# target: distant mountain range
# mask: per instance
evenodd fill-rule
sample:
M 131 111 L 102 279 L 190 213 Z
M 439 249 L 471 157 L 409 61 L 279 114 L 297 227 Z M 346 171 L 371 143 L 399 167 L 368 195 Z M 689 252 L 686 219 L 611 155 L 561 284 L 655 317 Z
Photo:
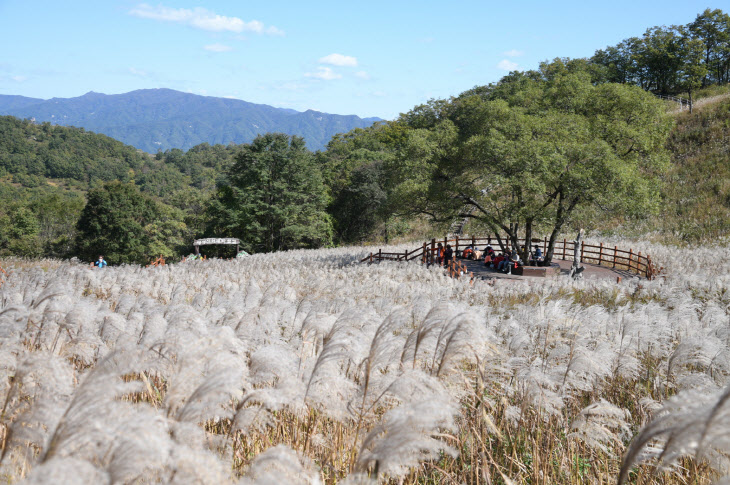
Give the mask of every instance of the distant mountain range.
M 109 95 L 92 92 L 73 98 L 54 98 L 47 100 L 11 95 L 0 95 L 0 115 L 8 115 L 61 125 L 81 127 L 87 130 L 104 134 L 150 153 L 176 148 L 186 150 L 205 141 L 211 144 L 250 143 L 259 133 L 280 132 L 303 137 L 311 150 L 323 149 L 333 135 L 370 126 L 381 118 L 363 118 L 353 115 L 336 115 L 309 110 L 301 112 L 233 99 L 202 96 L 166 89 L 144 89 L 116 95 Z

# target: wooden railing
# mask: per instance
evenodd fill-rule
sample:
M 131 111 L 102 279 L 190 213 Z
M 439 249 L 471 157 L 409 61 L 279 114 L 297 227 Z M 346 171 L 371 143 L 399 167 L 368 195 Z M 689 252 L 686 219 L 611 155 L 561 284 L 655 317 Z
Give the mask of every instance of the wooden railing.
M 667 95 L 653 94 L 657 97 L 663 100 L 670 101 L 678 104 L 680 112 L 685 109 L 689 109 L 691 112 L 691 104 L 690 100 L 684 98 Z
M 616 246 L 607 246 L 602 243 L 593 246 L 582 241 L 579 249 L 581 262 L 632 272 L 652 280 L 664 269 L 655 266 L 648 254 L 644 255 L 640 252 L 635 252 L 631 249 L 620 249 Z M 429 262 L 433 257 L 437 248 L 437 243 L 442 243 L 443 247 L 451 243 L 455 252 L 469 245 L 474 247 L 498 244 L 499 239 L 495 237 L 473 237 L 461 238 L 457 236 L 452 239 L 445 238 L 440 240 L 433 239 L 410 251 L 406 250 L 402 252 L 384 252 L 380 249 L 361 260 L 361 262 L 370 262 L 386 260 L 397 261 L 408 261 L 419 260 L 423 263 Z M 575 250 L 575 242 L 563 239 L 555 242 L 553 258 L 572 261 Z M 542 249 L 544 255 L 547 250 L 548 240 L 545 236 L 542 240 L 533 238 L 530 242 L 530 246 L 539 245 Z M 511 243 L 509 239 L 502 237 L 501 241 L 507 248 Z M 520 246 L 525 245 L 525 239 L 517 239 Z

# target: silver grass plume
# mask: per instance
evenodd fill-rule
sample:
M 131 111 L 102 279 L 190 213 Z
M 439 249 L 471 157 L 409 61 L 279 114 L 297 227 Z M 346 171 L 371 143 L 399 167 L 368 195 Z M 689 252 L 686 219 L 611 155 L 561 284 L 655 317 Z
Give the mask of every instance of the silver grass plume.
M 624 458 L 618 482 L 620 485 L 627 481 L 630 470 L 635 464 L 651 460 L 660 469 L 665 469 L 674 465 L 681 457 L 690 456 L 696 459 L 706 459 L 712 467 L 727 478 L 730 473 L 730 436 L 727 432 L 730 421 L 730 387 L 726 387 L 722 392 L 713 394 L 690 392 L 683 392 L 669 399 L 655 415 L 651 422 L 642 429 L 632 442 Z
M 21 482 L 24 485 L 45 485 L 51 483 L 56 483 L 70 485 L 82 485 L 95 484 L 104 485 L 113 483 L 109 474 L 103 470 L 98 468 L 88 461 L 71 457 L 54 458 L 34 468 L 26 479 Z
M 322 482 L 316 465 L 308 458 L 283 445 L 278 445 L 266 450 L 255 458 L 243 478 L 239 481 L 237 485 L 278 485 L 284 483 L 294 485 L 320 485 Z
M 623 440 L 630 436 L 631 432 L 629 425 L 626 420 L 630 417 L 629 412 L 601 399 L 600 401 L 592 404 L 583 409 L 571 425 L 571 432 L 568 436 L 582 441 L 590 447 L 598 449 L 608 453 L 610 448 L 623 449 Z
M 428 400 L 409 404 L 390 410 L 384 415 L 382 423 L 375 426 L 363 441 L 358 457 L 355 471 L 364 473 L 371 470 L 376 476 L 383 475 L 395 477 L 401 477 L 408 473 L 409 469 L 418 465 L 421 461 L 437 458 L 441 452 L 455 456 L 458 452 L 435 437 L 453 426 L 453 415 L 457 410 L 451 401 L 434 397 Z

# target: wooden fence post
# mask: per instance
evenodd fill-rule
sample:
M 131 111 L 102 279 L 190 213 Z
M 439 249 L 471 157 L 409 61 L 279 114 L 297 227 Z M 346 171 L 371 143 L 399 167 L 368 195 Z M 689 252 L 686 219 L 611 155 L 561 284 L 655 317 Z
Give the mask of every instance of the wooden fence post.
M 471 243 L 474 250 L 476 250 L 476 246 L 475 237 L 472 235 Z
M 633 256 L 633 252 L 631 248 L 630 248 L 629 253 L 629 257 L 628 268 L 630 272 L 632 268 L 632 266 L 631 265 Z
M 603 244 L 601 241 L 599 248 L 599 260 L 598 264 L 599 266 L 602 265 L 603 249 Z
M 407 248 L 404 252 L 404 261 L 408 261 L 408 251 Z
M 426 264 L 428 262 L 427 255 L 427 243 L 425 242 L 423 243 L 422 256 L 422 264 Z
M 373 261 L 373 254 L 371 251 L 370 256 L 370 263 L 374 262 Z
M 636 271 L 637 269 L 637 274 L 641 275 L 641 268 L 640 270 L 641 262 L 641 252 L 638 252 L 637 259 L 637 264 Z
M 617 253 L 617 246 L 614 246 L 613 263 L 613 267 L 615 270 L 616 265 Z
M 563 241 L 563 248 L 562 259 L 565 260 L 566 256 L 566 249 L 567 241 L 565 238 Z
M 653 278 L 653 272 L 654 274 L 653 265 L 651 259 L 649 255 L 647 255 L 647 262 L 646 275 L 647 279 L 652 280 Z
M 378 260 L 381 261 L 382 261 L 382 249 L 379 249 L 378 254 Z

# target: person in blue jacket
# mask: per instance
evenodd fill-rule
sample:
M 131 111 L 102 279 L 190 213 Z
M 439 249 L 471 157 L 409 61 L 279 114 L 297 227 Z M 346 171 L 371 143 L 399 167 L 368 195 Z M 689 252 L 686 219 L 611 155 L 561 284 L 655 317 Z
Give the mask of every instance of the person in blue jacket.
M 107 262 L 104 259 L 102 255 L 100 255 L 98 259 L 98 260 L 93 263 L 94 266 L 99 268 L 103 268 L 107 266 Z

